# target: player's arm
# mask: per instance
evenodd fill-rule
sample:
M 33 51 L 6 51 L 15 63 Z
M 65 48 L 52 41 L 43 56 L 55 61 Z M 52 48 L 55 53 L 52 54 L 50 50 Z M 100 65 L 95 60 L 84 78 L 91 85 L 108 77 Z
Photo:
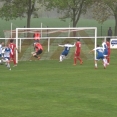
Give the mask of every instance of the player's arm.
M 58 46 L 63 47 L 65 47 L 65 45 L 62 45 L 58 44 Z
M 69 43 L 68 47 L 74 47 L 75 46 L 75 42 L 74 45 L 70 44 Z

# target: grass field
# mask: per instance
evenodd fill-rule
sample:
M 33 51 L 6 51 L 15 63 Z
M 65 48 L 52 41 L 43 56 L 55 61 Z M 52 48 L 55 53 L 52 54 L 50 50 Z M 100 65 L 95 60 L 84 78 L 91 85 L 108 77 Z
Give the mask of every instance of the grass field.
M 84 60 L 83 65 L 76 64 L 78 65 L 73 67 L 73 59 L 68 59 L 60 63 L 56 60 L 47 60 L 33 61 L 19 62 L 18 67 L 12 67 L 12 69 L 10 72 L 4 65 L 0 65 L 0 117 L 117 117 L 117 78 L 116 73 L 117 75 L 116 68 L 117 67 L 116 60 L 117 56 L 116 54 L 116 50 L 112 50 L 111 63 L 107 68 L 108 69 L 103 69 L 102 63 L 100 60 L 98 65 L 98 69 L 94 69 L 94 65 L 93 60 Z

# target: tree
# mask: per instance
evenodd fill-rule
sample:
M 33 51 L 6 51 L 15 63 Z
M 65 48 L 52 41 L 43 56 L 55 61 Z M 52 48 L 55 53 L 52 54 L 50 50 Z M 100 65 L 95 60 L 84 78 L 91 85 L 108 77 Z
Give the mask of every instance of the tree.
M 93 10 L 93 14 L 95 19 L 101 23 L 102 23 L 107 20 L 110 16 L 114 16 L 115 20 L 115 34 L 113 35 L 117 36 L 117 0 L 97 0 L 99 1 L 93 0 L 94 1 Z
M 40 5 L 39 4 L 37 9 L 35 6 L 36 4 L 41 3 L 42 3 L 43 0 L 1 0 L 5 3 L 4 4 L 0 9 L 0 17 L 8 21 L 8 20 L 15 19 L 19 17 L 21 18 L 26 17 L 27 17 L 27 27 L 30 27 L 30 23 L 32 14 L 39 9 L 39 6 L 42 6 Z
M 77 27 L 76 26 L 82 13 L 86 13 L 87 7 L 90 2 L 89 1 L 91 0 L 45 0 L 46 4 L 46 8 L 49 9 L 53 9 L 57 8 L 58 12 L 63 14 L 62 20 L 63 19 L 70 18 L 73 23 L 73 27 Z M 75 34 L 74 35 L 75 37 Z

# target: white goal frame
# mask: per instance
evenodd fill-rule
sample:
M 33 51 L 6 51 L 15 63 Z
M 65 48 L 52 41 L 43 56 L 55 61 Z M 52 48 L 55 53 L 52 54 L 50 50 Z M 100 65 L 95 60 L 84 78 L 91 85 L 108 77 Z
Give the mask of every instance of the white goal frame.
M 72 30 L 94 30 L 95 34 L 94 33 L 94 37 L 88 37 L 89 38 L 94 38 L 95 39 L 94 48 L 98 47 L 97 46 L 97 27 L 71 27 L 65 28 L 67 27 L 64 27 L 60 28 L 16 28 L 16 48 L 18 48 L 18 41 L 19 37 L 18 36 L 18 31 L 21 30 L 48 30 L 46 29 L 51 30 L 69 30 L 67 31 Z M 77 38 L 75 39 L 80 38 L 87 38 L 87 37 L 83 37 L 79 36 L 75 37 L 71 37 L 65 36 L 67 37 L 41 37 L 41 39 L 48 39 L 48 44 L 49 42 L 49 40 L 52 39 L 57 38 L 55 39 L 60 39 L 61 38 L 62 39 L 67 38 L 71 39 L 69 38 L 75 38 L 73 39 Z M 16 63 L 18 63 L 18 53 L 16 50 Z M 96 50 L 95 53 L 94 59 L 96 59 Z M 31 38 L 25 38 L 26 39 L 33 39 Z M 24 39 L 24 38 L 20 38 L 20 39 Z

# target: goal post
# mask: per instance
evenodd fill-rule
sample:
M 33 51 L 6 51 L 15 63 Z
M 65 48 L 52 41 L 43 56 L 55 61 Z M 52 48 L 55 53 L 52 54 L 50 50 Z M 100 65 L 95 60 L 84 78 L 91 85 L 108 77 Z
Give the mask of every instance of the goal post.
M 68 27 L 56 28 L 52 28 L 48 27 L 46 28 L 40 27 L 42 28 L 16 28 L 16 46 L 18 49 L 19 41 L 17 40 L 22 39 L 32 39 L 34 38 L 30 37 L 25 38 L 27 37 L 21 38 L 19 36 L 19 32 L 22 33 L 26 33 L 24 32 L 30 33 L 34 33 L 35 31 L 39 31 L 44 34 L 43 35 L 41 38 L 41 40 L 46 39 L 48 40 L 48 51 L 49 53 L 50 45 L 50 40 L 53 39 L 65 39 L 67 38 L 72 39 L 83 38 L 81 39 L 85 38 L 83 39 L 88 38 L 93 38 L 94 40 L 94 48 L 98 47 L 97 46 L 97 27 Z M 71 36 L 70 33 L 76 31 L 80 31 L 83 30 L 94 30 L 94 32 L 93 36 L 85 37 L 87 36 L 82 37 L 84 36 L 77 35 L 75 38 L 72 34 Z M 63 36 L 53 36 L 52 34 L 56 33 L 54 32 L 62 32 L 67 33 L 67 35 Z M 16 61 L 18 64 L 18 52 L 16 52 Z M 94 60 L 96 57 L 96 50 L 95 53 Z M 68 37 L 68 32 L 70 36 L 71 37 Z

